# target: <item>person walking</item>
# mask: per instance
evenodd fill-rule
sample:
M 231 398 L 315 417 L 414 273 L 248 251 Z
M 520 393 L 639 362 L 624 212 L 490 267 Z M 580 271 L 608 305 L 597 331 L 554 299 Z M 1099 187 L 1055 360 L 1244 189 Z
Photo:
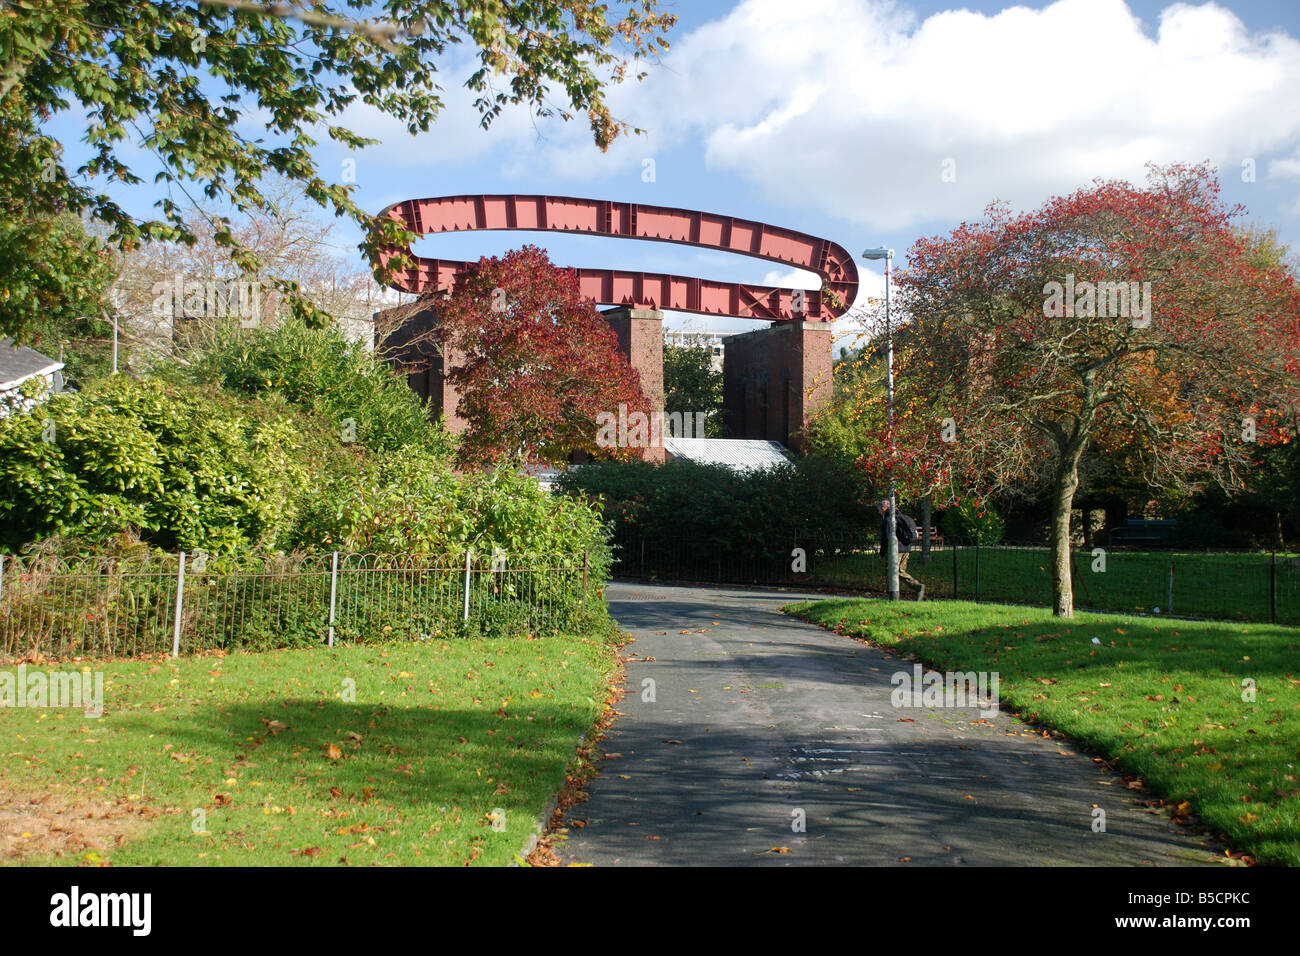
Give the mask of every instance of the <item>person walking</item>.
M 915 521 L 900 510 L 897 515 L 898 571 L 900 585 L 905 584 L 915 591 L 917 602 L 924 599 L 925 585 L 920 581 L 906 572 L 911 547 L 918 539 L 918 533 Z M 876 503 L 876 509 L 881 516 L 880 555 L 887 560 L 887 545 L 889 536 L 895 523 L 890 520 L 890 513 L 891 502 L 887 499 L 882 499 Z

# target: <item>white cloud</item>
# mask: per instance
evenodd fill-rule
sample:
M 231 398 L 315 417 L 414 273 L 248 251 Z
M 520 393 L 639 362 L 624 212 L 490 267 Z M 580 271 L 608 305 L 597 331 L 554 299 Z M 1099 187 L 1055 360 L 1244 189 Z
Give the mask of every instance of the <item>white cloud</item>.
M 610 100 L 617 114 L 651 130 L 651 136 L 628 139 L 602 158 L 578 129 L 563 130 L 529 156 L 529 162 L 570 178 L 629 173 L 646 156 L 699 141 L 711 170 L 744 178 L 785 206 L 805 205 L 875 230 L 900 229 L 921 222 L 976 216 L 995 197 L 1028 206 L 1102 176 L 1141 180 L 1147 162 L 1214 160 L 1238 169 L 1242 158 L 1292 149 L 1300 138 L 1300 43 L 1285 34 L 1250 35 L 1234 13 L 1216 5 L 1173 4 L 1163 11 L 1153 36 L 1121 0 L 1062 0 L 1039 11 L 1017 6 L 989 16 L 963 10 L 938 13 L 920 22 L 903 8 L 858 0 L 746 0 L 724 18 L 677 39 L 672 52 L 645 82 L 615 89 Z M 951 160 L 956 181 L 942 180 L 945 160 Z

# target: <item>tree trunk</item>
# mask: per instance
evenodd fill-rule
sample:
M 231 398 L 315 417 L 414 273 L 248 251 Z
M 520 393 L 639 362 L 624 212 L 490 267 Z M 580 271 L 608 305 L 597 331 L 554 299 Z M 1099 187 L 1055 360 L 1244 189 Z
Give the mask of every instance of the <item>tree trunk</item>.
M 1072 619 L 1074 612 L 1071 566 L 1070 527 L 1074 496 L 1078 486 L 1078 453 L 1066 455 L 1056 475 L 1051 522 L 1051 564 L 1054 616 Z

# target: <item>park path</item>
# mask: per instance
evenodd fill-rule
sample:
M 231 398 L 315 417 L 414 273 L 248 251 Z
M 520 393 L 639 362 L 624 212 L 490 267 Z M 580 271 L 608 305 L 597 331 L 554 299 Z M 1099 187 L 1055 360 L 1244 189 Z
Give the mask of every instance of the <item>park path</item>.
M 568 837 L 555 845 L 561 861 L 609 865 L 1195 865 L 1222 859 L 1211 842 L 1186 831 L 1125 787 L 1121 777 L 1056 739 L 1044 738 L 1002 711 L 985 720 L 977 709 L 894 709 L 890 677 L 912 663 L 778 613 L 781 606 L 811 595 L 783 592 L 615 583 L 606 591 L 612 614 L 636 640 L 627 645 L 627 693 L 604 747 L 610 755 L 588 787 L 590 799 L 573 807 L 565 821 Z M 1106 832 L 1093 832 L 1094 804 L 1106 811 Z M 802 816 L 805 832 L 793 829 Z

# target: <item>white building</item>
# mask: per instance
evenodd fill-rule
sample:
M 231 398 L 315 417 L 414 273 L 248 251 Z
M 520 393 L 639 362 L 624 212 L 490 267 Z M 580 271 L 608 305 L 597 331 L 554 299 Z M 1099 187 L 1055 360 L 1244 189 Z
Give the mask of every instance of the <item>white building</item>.
M 664 329 L 663 342 L 665 346 L 690 347 L 707 346 L 711 351 L 714 371 L 722 371 L 725 340 L 731 336 L 742 333 L 731 331 L 711 331 L 673 330 Z

